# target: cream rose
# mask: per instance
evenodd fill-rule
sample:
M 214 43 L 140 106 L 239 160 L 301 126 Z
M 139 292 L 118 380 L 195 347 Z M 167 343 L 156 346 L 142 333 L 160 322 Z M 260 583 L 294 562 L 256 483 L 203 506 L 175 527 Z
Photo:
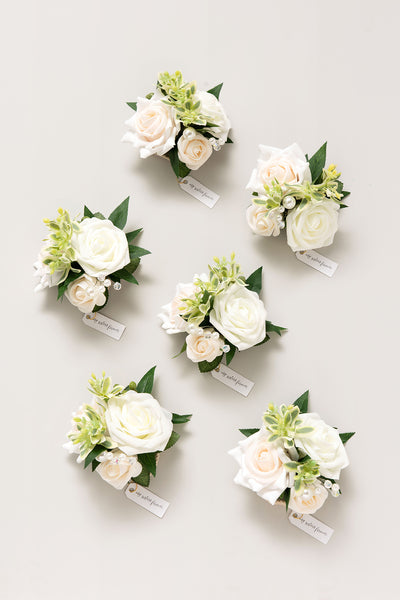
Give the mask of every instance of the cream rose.
M 108 402 L 105 414 L 105 419 L 110 437 L 120 450 L 129 456 L 150 452 L 164 451 L 172 432 L 172 414 L 167 410 L 161 407 L 157 400 L 152 395 L 145 393 L 140 393 L 130 390 L 124 394 L 111 398 Z
M 321 475 L 327 478 L 335 479 L 339 478 L 341 469 L 345 468 L 349 463 L 346 451 L 337 430 L 327 424 L 321 419 L 317 413 L 306 413 L 298 415 L 301 422 L 298 428 L 305 427 L 312 427 L 313 431 L 307 434 L 300 434 L 296 435 L 295 442 L 296 446 L 300 448 L 312 459 L 318 463 Z
M 177 144 L 179 160 L 185 164 L 190 170 L 198 170 L 208 159 L 212 153 L 212 146 L 210 141 L 204 136 L 198 133 L 192 128 L 186 128 L 179 139 Z
M 281 219 L 279 220 L 281 214 L 278 208 L 268 210 L 264 207 L 259 205 L 251 204 L 248 208 L 246 214 L 248 224 L 255 234 L 263 236 L 273 236 L 275 237 L 279 235 L 281 230 L 280 225 Z
M 294 252 L 321 248 L 332 244 L 335 234 L 338 228 L 338 222 L 339 204 L 333 200 L 320 200 L 308 202 L 303 208 L 299 206 L 290 211 L 286 219 L 287 237 L 288 244 Z
M 284 149 L 280 149 L 268 146 L 259 145 L 260 157 L 257 162 L 257 167 L 253 170 L 249 181 L 246 188 L 261 194 L 264 192 L 264 185 L 270 185 L 275 179 L 281 184 L 299 184 L 305 181 L 311 181 L 311 174 L 307 160 L 299 145 L 295 143 Z
M 129 130 L 123 137 L 121 141 L 132 143 L 135 147 L 140 149 L 140 158 L 146 158 L 152 154 L 162 155 L 166 154 L 175 144 L 175 140 L 180 128 L 180 123 L 176 117 L 175 109 L 168 105 L 156 95 L 151 99 L 138 98 L 137 105 L 137 110 L 133 116 L 126 122 Z
M 195 283 L 198 279 L 205 281 L 209 278 L 204 274 L 199 275 L 195 274 L 193 278 L 193 282 L 187 283 L 179 283 L 176 289 L 176 293 L 173 299 L 167 304 L 162 307 L 162 312 L 157 315 L 162 320 L 162 328 L 165 329 L 168 334 L 173 334 L 180 333 L 187 330 L 187 323 L 180 315 L 181 308 L 183 304 L 183 300 L 187 298 L 193 299 L 197 290 L 197 287 Z
M 199 362 L 204 361 L 211 362 L 223 353 L 224 340 L 213 328 L 206 328 L 200 333 L 192 333 L 187 336 L 186 341 L 187 346 L 186 351 L 188 358 L 194 362 Z
M 268 442 L 270 434 L 262 428 L 260 431 L 250 436 L 243 441 L 239 442 L 239 446 L 228 452 L 239 463 L 240 469 L 233 482 L 255 491 L 258 495 L 273 505 L 285 489 L 291 485 L 292 476 L 283 465 L 290 460 L 282 448 L 273 444 Z
M 250 348 L 263 340 L 266 334 L 265 325 L 267 313 L 263 303 L 256 292 L 251 291 L 238 283 L 234 283 L 228 287 L 228 289 L 215 297 L 213 307 L 209 316 L 211 324 L 229 341 L 237 347 L 240 351 Z
M 86 313 L 92 312 L 95 306 L 102 306 L 106 303 L 105 289 L 104 285 L 95 278 L 84 274 L 83 275 L 69 284 L 65 292 L 65 296 L 73 306 L 76 306 L 81 312 Z
M 128 482 L 131 478 L 136 477 L 142 472 L 142 466 L 139 462 L 136 456 L 128 456 L 124 453 L 119 451 L 115 451 L 111 452 L 106 452 L 95 459 L 101 463 L 96 467 L 96 471 L 102 478 L 104 480 L 118 490 L 122 489 Z
M 125 233 L 114 225 L 110 220 L 104 220 L 96 217 L 84 219 L 79 225 L 79 231 L 74 233 L 72 237 L 71 244 L 75 251 L 76 255 L 76 259 L 88 275 L 97 277 L 101 275 L 105 276 L 122 268 L 130 262 L 128 243 Z
M 301 514 L 312 514 L 321 508 L 328 496 L 327 490 L 318 481 L 306 487 L 300 496 L 296 494 L 294 488 L 291 489 L 289 503 L 288 507 L 292 510 Z
M 210 127 L 204 129 L 215 137 L 222 146 L 227 140 L 229 131 L 231 127 L 231 123 L 226 114 L 222 105 L 214 95 L 204 91 L 198 91 L 196 95 L 196 100 L 200 101 L 201 105 L 200 110 L 201 114 L 207 118 L 207 121 L 216 125 L 216 127 Z

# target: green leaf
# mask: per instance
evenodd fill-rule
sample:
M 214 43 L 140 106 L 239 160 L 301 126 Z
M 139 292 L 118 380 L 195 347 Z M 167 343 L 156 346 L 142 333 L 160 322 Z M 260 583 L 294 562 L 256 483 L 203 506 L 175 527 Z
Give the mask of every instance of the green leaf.
M 101 445 L 96 445 L 86 457 L 84 461 L 84 468 L 88 468 L 86 467 L 99 455 L 103 452 L 107 450 L 106 448 Z
M 268 321 L 266 321 L 266 332 L 272 332 L 277 333 L 280 337 L 283 331 L 284 332 L 288 330 L 284 327 L 274 325 L 272 322 Z
M 164 450 L 167 450 L 176 444 L 176 443 L 180 437 L 180 436 L 177 432 L 173 431 L 172 431 L 171 435 L 167 444 Z
M 134 276 L 125 268 L 123 268 L 113 274 L 113 278 L 114 277 L 118 279 L 122 279 L 131 283 L 138 285 L 138 282 Z
M 266 333 L 265 337 L 262 341 L 255 345 L 255 346 L 259 346 L 264 344 L 265 343 L 270 340 L 270 336 Z
M 184 352 L 186 351 L 187 345 L 186 341 L 185 341 L 180 351 L 174 356 L 172 357 L 175 358 L 179 356 Z
M 346 191 L 343 190 L 341 193 L 342 193 L 342 199 L 348 197 L 351 193 L 352 192 Z
M 186 423 L 190 421 L 192 417 L 192 414 L 180 415 L 182 414 L 172 413 L 172 422 L 173 424 L 177 424 Z
M 206 361 L 197 362 L 200 372 L 204 373 L 205 372 L 209 372 L 213 370 L 221 363 L 223 356 L 223 354 L 214 359 L 214 360 L 210 362 Z
M 234 143 L 232 139 L 229 137 L 228 137 L 226 141 L 226 143 L 227 143 L 229 144 Z
M 85 204 L 84 209 L 84 217 L 88 217 L 90 218 L 94 216 L 93 214 L 87 206 Z
M 179 179 L 182 177 L 184 177 L 190 173 L 190 169 L 183 163 L 179 160 L 178 155 L 177 147 L 176 146 L 168 152 L 166 156 L 168 156 L 170 160 L 171 166 L 177 178 Z
M 258 428 L 249 428 L 247 429 L 239 429 L 239 430 L 244 436 L 249 437 L 254 434 L 261 430 Z
M 93 472 L 94 472 L 99 465 L 101 463 L 95 459 L 94 459 L 91 464 L 92 473 Z
M 105 220 L 105 216 L 101 213 L 99 212 L 97 212 L 93 214 L 93 217 L 95 217 L 102 220 Z
M 156 475 L 156 471 L 157 463 L 156 465 L 157 452 L 151 452 L 153 453 L 148 453 L 138 454 L 137 457 L 138 460 L 146 470 L 150 473 L 155 477 Z
M 141 228 L 134 231 L 126 233 L 128 244 L 130 244 L 134 239 L 138 235 L 143 231 L 143 228 Z
M 108 302 L 109 298 L 109 292 L 108 288 L 105 288 L 104 295 L 106 296 L 106 300 L 104 304 L 100 306 L 96 305 L 95 306 L 92 311 L 93 313 L 97 312 L 102 309 L 105 308 Z
M 148 470 L 143 467 L 141 473 L 137 476 L 134 478 L 131 480 L 141 486 L 148 487 L 150 482 L 150 474 Z
M 305 413 L 309 410 L 308 409 L 309 390 L 308 390 L 302 394 L 293 404 L 293 405 L 298 407 L 300 411 L 300 413 Z
M 343 444 L 345 444 L 349 439 L 355 435 L 355 432 L 349 432 L 345 433 L 340 433 L 339 436 Z
M 147 393 L 151 394 L 153 388 L 154 382 L 154 375 L 156 367 L 157 366 L 154 366 L 144 375 L 137 385 L 136 390 L 139 393 Z
M 249 290 L 252 291 L 256 292 L 258 294 L 260 293 L 262 286 L 262 266 L 257 269 L 246 279 L 246 283 Z
M 349 206 L 345 204 L 343 204 L 345 203 L 340 203 L 340 209 L 346 208 Z
M 209 93 L 213 95 L 217 98 L 218 101 L 220 94 L 223 84 L 224 83 L 220 83 L 220 84 L 208 90 L 208 94 Z
M 326 162 L 326 154 L 327 142 L 325 142 L 309 160 L 309 165 L 311 173 L 312 181 L 313 183 L 317 181 L 321 175 Z
M 135 111 L 137 111 L 137 102 L 127 102 L 127 105 Z
M 122 230 L 125 227 L 127 220 L 129 204 L 129 196 L 124 201 L 119 204 L 115 210 L 110 214 L 109 218 L 115 226 Z
M 232 360 L 233 359 L 237 349 L 233 344 L 231 346 L 230 344 L 230 349 L 226 354 L 226 364 L 229 365 Z
M 282 500 L 285 502 L 286 510 L 287 512 L 290 498 L 290 488 L 286 488 L 279 497 L 278 500 Z
M 70 271 L 66 279 L 56 287 L 58 287 L 58 292 L 57 299 L 60 299 L 64 294 L 70 283 L 71 283 L 81 276 L 82 276 L 83 272 L 81 271 L 78 273 L 71 271 Z
M 142 256 L 149 254 L 151 254 L 151 252 L 143 248 L 137 246 L 129 245 L 129 251 L 130 259 L 140 258 Z

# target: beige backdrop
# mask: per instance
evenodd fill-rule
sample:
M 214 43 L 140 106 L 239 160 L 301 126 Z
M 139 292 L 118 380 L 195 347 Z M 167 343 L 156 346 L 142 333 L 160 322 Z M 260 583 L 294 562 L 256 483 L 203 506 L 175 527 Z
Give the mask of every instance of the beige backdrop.
M 398 4 L 395 0 L 250 2 L 169 2 L 24 0 L 3 5 L 0 41 L 4 76 L 1 96 L 2 283 L 3 378 L 1 400 L 3 554 L 0 562 L 2 598 L 9 600 L 53 600 L 109 598 L 220 599 L 264 598 L 316 600 L 395 598 L 395 530 L 398 494 L 398 221 L 400 216 L 398 190 Z M 328 501 L 318 516 L 336 531 L 326 547 L 291 526 L 281 508 L 273 508 L 248 490 L 234 485 L 235 463 L 226 453 L 241 438 L 237 428 L 257 426 L 267 402 L 290 402 L 309 387 L 311 408 L 343 431 L 358 430 L 348 447 L 351 464 L 341 479 L 343 496 Z M 62 448 L 72 411 L 87 398 L 86 385 L 90 373 L 105 370 L 121 383 L 137 378 L 157 363 L 156 396 L 173 411 L 195 414 L 178 445 L 162 458 L 151 489 L 172 503 L 163 520 L 139 508 L 100 479 L 75 464 Z M 156 317 L 160 305 L 168 301 L 177 283 L 204 269 L 211 257 L 235 250 L 246 274 L 263 264 L 264 297 L 271 320 L 290 329 L 284 337 L 236 357 L 232 367 L 257 383 L 247 400 L 206 375 L 202 376 L 186 358 L 171 359 L 184 340 L 165 336 Z M 62 206 L 77 214 L 85 202 L 94 210 L 109 211 L 130 193 L 129 228 L 145 227 L 140 243 L 152 251 L 138 272 L 140 287 L 129 286 L 114 295 L 105 313 L 128 326 L 119 343 L 83 326 L 79 312 L 66 302 L 57 303 L 55 290 L 34 296 L 31 266 L 46 230 L 40 220 Z M 297 261 L 281 235 L 280 239 L 255 238 L 243 217 L 250 198 L 244 187 L 256 160 L 259 142 L 282 147 L 296 141 L 310 154 L 328 139 L 328 160 L 337 162 L 351 195 L 349 208 L 341 213 L 339 234 L 325 254 L 341 264 L 332 280 Z M 151 90 L 158 71 L 180 69 L 205 90 L 224 80 L 222 100 L 232 120 L 235 145 L 227 146 L 194 176 L 222 196 L 212 211 L 181 191 L 166 160 L 140 160 L 134 148 L 119 142 L 132 111 L 124 104 Z

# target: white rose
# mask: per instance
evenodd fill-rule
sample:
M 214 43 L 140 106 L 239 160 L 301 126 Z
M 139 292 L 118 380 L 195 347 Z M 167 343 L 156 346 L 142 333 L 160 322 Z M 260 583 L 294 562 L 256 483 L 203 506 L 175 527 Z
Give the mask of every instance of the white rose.
M 200 279 L 205 281 L 209 278 L 204 274 L 199 275 L 195 274 L 192 282 L 188 283 L 179 283 L 176 289 L 176 293 L 173 299 L 167 304 L 162 307 L 162 312 L 157 315 L 162 320 L 162 327 L 169 334 L 181 333 L 187 330 L 187 322 L 179 315 L 183 304 L 183 300 L 187 298 L 193 299 L 198 288 L 195 284 L 196 280 Z
M 339 204 L 333 200 L 320 200 L 308 202 L 303 208 L 299 206 L 290 211 L 286 219 L 287 235 L 287 240 L 289 245 L 294 252 L 304 250 L 318 249 L 332 244 L 336 232 L 338 228 L 338 220 Z
M 278 208 L 268 210 L 264 207 L 259 205 L 251 204 L 248 208 L 246 214 L 248 224 L 255 234 L 263 236 L 273 236 L 275 237 L 279 235 L 281 230 L 278 218 L 281 214 Z
M 161 407 L 157 400 L 152 395 L 145 393 L 138 393 L 129 389 L 125 394 L 110 398 L 105 413 L 105 418 L 109 434 L 114 443 L 128 456 L 150 452 L 155 452 L 164 450 L 170 438 L 172 431 L 172 414 L 167 410 Z
M 239 442 L 238 446 L 228 453 L 235 458 L 241 468 L 235 477 L 234 482 L 255 491 L 258 495 L 273 505 L 285 489 L 291 485 L 292 476 L 283 465 L 290 460 L 282 448 L 276 446 L 268 441 L 270 434 L 263 429 L 250 436 L 243 441 Z
M 230 121 L 226 114 L 222 105 L 214 95 L 204 91 L 198 91 L 195 99 L 201 102 L 200 112 L 207 118 L 207 121 L 216 125 L 216 127 L 204 128 L 218 140 L 220 144 L 224 144 L 227 140 L 229 131 L 231 127 Z
M 257 162 L 257 168 L 253 170 L 249 181 L 246 188 L 261 194 L 264 193 L 264 185 L 270 185 L 275 179 L 281 184 L 299 184 L 305 181 L 311 181 L 311 174 L 307 160 L 299 145 L 295 143 L 284 149 L 280 149 L 263 145 L 259 145 L 260 157 Z
M 187 346 L 186 351 L 188 358 L 194 362 L 199 362 L 204 361 L 211 362 L 223 353 L 222 349 L 224 345 L 224 341 L 214 329 L 210 328 L 206 328 L 200 333 L 192 333 L 187 336 L 186 341 Z
M 197 132 L 192 128 L 186 128 L 177 143 L 178 155 L 179 160 L 185 164 L 190 170 L 198 170 L 208 159 L 211 156 L 213 148 L 209 139 Z
M 166 154 L 175 144 L 175 140 L 180 128 L 180 122 L 177 120 L 174 108 L 166 104 L 156 96 L 151 99 L 138 98 L 137 107 L 137 112 L 125 123 L 130 130 L 123 136 L 122 141 L 132 143 L 135 147 L 140 149 L 140 158 L 146 158 L 151 155 L 156 154 L 160 156 Z
M 328 496 L 327 489 L 317 481 L 315 483 L 306 487 L 300 496 L 296 494 L 294 488 L 291 489 L 289 503 L 288 507 L 292 510 L 301 514 L 312 514 L 318 510 L 324 503 Z
M 108 483 L 118 490 L 122 489 L 128 482 L 132 478 L 136 477 L 142 472 L 142 466 L 139 462 L 136 456 L 132 456 L 128 457 L 125 453 L 118 451 L 106 452 L 99 456 L 95 459 L 100 462 L 95 471 Z
M 33 264 L 34 270 L 34 276 L 39 277 L 40 281 L 35 288 L 35 292 L 41 291 L 48 287 L 52 287 L 58 285 L 65 275 L 65 270 L 56 271 L 52 274 L 48 265 L 43 264 L 43 261 L 47 258 L 51 257 L 48 251 L 49 242 L 46 242 L 40 251 L 38 257 L 37 261 Z
M 105 276 L 122 268 L 130 262 L 128 243 L 125 233 L 114 225 L 110 220 L 104 220 L 96 217 L 84 219 L 79 225 L 79 231 L 73 233 L 71 244 L 75 251 L 76 255 L 76 259 L 88 275 L 98 277 L 100 274 Z
M 337 430 L 327 424 L 321 419 L 317 413 L 305 413 L 298 416 L 301 421 L 300 427 L 312 427 L 313 431 L 307 434 L 302 434 L 296 435 L 295 442 L 296 446 L 300 448 L 313 460 L 318 462 L 321 475 L 327 478 L 335 479 L 339 478 L 341 469 L 345 468 L 349 463 L 346 451 Z
M 264 340 L 266 332 L 265 328 L 265 324 L 267 313 L 263 303 L 256 292 L 251 291 L 238 283 L 234 283 L 227 288 L 227 290 L 216 296 L 214 300 L 214 304 L 209 316 L 211 324 L 229 341 L 233 344 L 241 351 L 249 348 Z
M 77 307 L 81 312 L 86 313 L 92 312 L 95 306 L 102 306 L 106 303 L 105 289 L 104 285 L 95 278 L 84 274 L 69 284 L 64 294 L 71 304 Z

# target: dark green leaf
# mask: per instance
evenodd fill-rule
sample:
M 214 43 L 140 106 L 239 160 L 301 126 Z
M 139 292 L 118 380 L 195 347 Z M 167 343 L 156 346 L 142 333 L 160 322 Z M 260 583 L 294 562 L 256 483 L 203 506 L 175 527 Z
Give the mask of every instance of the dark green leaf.
M 246 279 L 246 283 L 249 290 L 252 291 L 256 292 L 258 294 L 260 293 L 262 286 L 262 266 L 257 269 Z
M 232 139 L 229 137 L 228 137 L 226 141 L 226 143 L 230 144 L 228 143 L 234 143 Z
M 351 192 L 347 191 L 343 191 L 341 192 L 342 194 L 342 199 L 345 198 L 351 194 Z
M 153 388 L 154 382 L 154 375 L 156 367 L 157 366 L 154 366 L 144 375 L 137 385 L 136 391 L 139 393 L 147 393 L 151 394 Z
M 99 465 L 101 463 L 95 459 L 95 460 L 92 461 L 91 466 L 92 472 L 94 472 Z
M 213 95 L 218 99 L 219 99 L 220 94 L 223 84 L 223 83 L 220 84 L 208 90 L 208 94 L 209 93 Z
M 87 468 L 88 465 L 91 464 L 94 459 L 103 452 L 107 450 L 106 448 L 101 445 L 96 445 L 86 457 L 84 461 L 84 468 Z
M 101 213 L 99 212 L 97 212 L 93 214 L 93 217 L 95 217 L 101 220 L 105 220 L 105 216 Z
M 302 394 L 293 404 L 293 405 L 298 407 L 300 411 L 300 413 L 306 413 L 308 410 L 308 406 L 309 392 L 308 390 Z
M 102 309 L 105 308 L 108 302 L 109 298 L 109 292 L 108 288 L 105 288 L 104 294 L 106 298 L 106 300 L 104 304 L 100 306 L 96 305 L 95 306 L 92 311 L 93 313 L 97 312 Z
M 172 431 L 171 435 L 167 444 L 164 450 L 166 450 L 172 447 L 177 442 L 180 437 L 180 435 L 174 431 Z
M 266 332 L 272 332 L 277 333 L 280 337 L 283 331 L 284 332 L 288 330 L 284 327 L 274 325 L 272 322 L 268 321 L 266 321 Z
M 177 147 L 176 146 L 170 150 L 167 154 L 170 160 L 171 166 L 177 178 L 179 179 L 182 177 L 184 177 L 190 173 L 190 169 L 183 163 L 179 160 L 178 155 Z
M 83 275 L 82 271 L 81 271 L 77 273 L 73 271 L 70 271 L 67 277 L 63 282 L 58 285 L 58 292 L 57 299 L 60 299 L 64 294 L 69 284 L 76 280 L 78 278 Z
M 309 165 L 311 173 L 312 182 L 316 182 L 321 175 L 326 162 L 326 154 L 327 142 L 325 142 L 309 160 Z
M 138 285 L 138 282 L 134 276 L 125 268 L 123 268 L 113 274 L 114 277 L 118 279 L 122 279 L 128 282 Z
M 154 453 L 148 453 L 138 454 L 137 456 L 138 460 L 146 470 L 150 472 L 155 478 L 156 474 L 156 470 L 157 464 L 156 465 L 157 452 L 152 452 Z
M 270 340 L 270 336 L 266 333 L 265 337 L 262 341 L 257 344 L 255 344 L 255 346 L 259 346 L 264 344 L 268 341 Z
M 187 345 L 186 341 L 185 341 L 180 351 L 174 356 L 172 357 L 175 358 L 179 356 L 184 352 L 186 351 Z
M 220 363 L 223 357 L 223 354 L 214 359 L 214 360 L 210 362 L 206 361 L 197 362 L 200 372 L 204 373 L 205 372 L 209 372 L 215 369 Z
M 126 235 L 128 243 L 129 244 L 133 241 L 136 236 L 140 234 L 143 230 L 142 228 L 141 228 L 134 231 L 126 233 Z
M 121 204 L 117 206 L 115 210 L 110 214 L 109 218 L 115 226 L 122 230 L 125 227 L 127 220 L 129 204 L 129 197 L 127 197 Z
M 84 217 L 88 217 L 90 218 L 94 216 L 93 214 L 87 206 L 85 204 L 84 209 Z
M 130 259 L 134 259 L 151 253 L 151 252 L 143 248 L 137 246 L 129 245 L 129 251 Z
M 137 477 L 133 478 L 131 480 L 141 486 L 148 487 L 150 482 L 150 474 L 148 470 L 143 467 L 141 472 Z
M 250 428 L 248 429 L 239 429 L 239 430 L 244 436 L 249 437 L 254 434 L 261 430 L 258 428 Z
M 341 203 L 340 204 L 340 209 L 347 208 L 348 206 L 348 205 Z
M 342 442 L 344 444 L 352 437 L 355 435 L 355 432 L 349 432 L 345 433 L 340 433 L 339 435 Z
M 137 102 L 127 102 L 127 105 L 135 111 L 137 111 Z
M 190 421 L 192 416 L 192 414 L 180 415 L 182 414 L 172 413 L 172 423 L 175 424 L 186 423 Z
M 290 488 L 286 488 L 279 497 L 278 500 L 281 500 L 285 502 L 286 510 L 287 512 L 290 498 Z
M 232 344 L 230 345 L 230 349 L 226 354 L 226 364 L 229 365 L 233 358 L 236 352 L 237 348 Z

